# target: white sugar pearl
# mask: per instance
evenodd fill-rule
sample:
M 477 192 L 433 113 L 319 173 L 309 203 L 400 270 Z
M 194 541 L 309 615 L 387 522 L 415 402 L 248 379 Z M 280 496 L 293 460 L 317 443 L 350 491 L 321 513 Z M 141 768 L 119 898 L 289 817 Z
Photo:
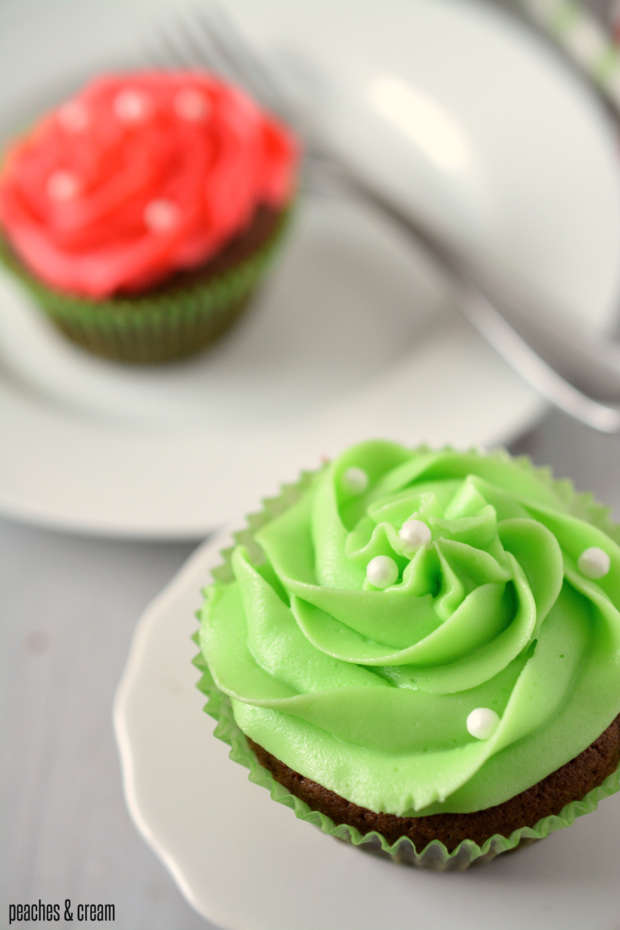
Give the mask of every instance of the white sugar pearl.
M 209 110 L 210 104 L 204 94 L 194 88 L 183 88 L 175 95 L 174 102 L 174 107 L 177 114 L 182 118 L 189 121 L 198 121 L 204 118 Z
M 79 132 L 85 129 L 89 123 L 89 116 L 87 108 L 81 101 L 74 100 L 67 102 L 61 106 L 57 112 L 57 117 L 64 129 L 73 132 Z
M 416 549 L 427 544 L 431 541 L 432 536 L 430 528 L 424 521 L 413 518 L 409 518 L 402 526 L 399 532 L 400 539 L 410 548 Z
M 56 201 L 67 201 L 73 199 L 78 192 L 79 186 L 78 180 L 74 174 L 65 170 L 57 170 L 49 175 L 46 186 L 49 197 Z
M 117 94 L 113 104 L 116 115 L 122 122 L 131 123 L 140 122 L 146 117 L 149 106 L 146 95 L 137 90 L 129 89 L 124 89 Z
M 178 207 L 171 201 L 162 198 L 150 201 L 146 206 L 144 212 L 144 221 L 147 227 L 155 232 L 166 232 L 172 230 L 178 221 Z
M 392 558 L 383 555 L 379 555 L 370 560 L 367 566 L 366 573 L 367 580 L 374 586 L 380 588 L 385 588 L 393 584 L 398 579 L 398 567 L 396 563 Z
M 369 480 L 367 473 L 359 467 L 351 467 L 346 470 L 342 477 L 342 482 L 343 486 L 349 493 L 360 494 L 364 492 L 368 486 Z
M 606 575 L 610 569 L 610 557 L 605 551 L 597 547 L 592 547 L 583 551 L 578 560 L 578 568 L 581 573 L 591 579 L 597 579 Z
M 477 739 L 482 740 L 488 739 L 495 731 L 499 723 L 499 716 L 492 708 L 480 707 L 471 711 L 467 718 L 466 724 L 468 732 Z

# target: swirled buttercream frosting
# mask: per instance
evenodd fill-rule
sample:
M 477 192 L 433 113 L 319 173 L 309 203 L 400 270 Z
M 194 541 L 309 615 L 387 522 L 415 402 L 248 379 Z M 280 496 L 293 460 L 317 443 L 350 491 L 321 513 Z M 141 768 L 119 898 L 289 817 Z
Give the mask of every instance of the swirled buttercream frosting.
M 259 205 L 281 208 L 290 196 L 296 165 L 296 145 L 289 131 L 237 88 L 203 71 L 149 71 L 106 75 L 93 80 L 75 96 L 44 117 L 6 153 L 0 176 L 0 227 L 18 256 L 40 279 L 62 291 L 95 298 L 142 291 L 170 275 L 202 265 L 250 223 Z
M 531 786 L 579 754 L 600 735 L 620 711 L 620 551 L 618 530 L 589 499 L 527 463 L 502 453 L 412 450 L 382 440 L 356 445 L 301 484 L 279 513 L 274 507 L 247 545 L 237 544 L 229 555 L 230 572 L 207 588 L 201 616 L 200 646 L 217 687 L 230 698 L 236 723 L 248 737 L 296 771 L 354 803 L 375 811 L 403 815 L 477 811 L 500 803 Z M 594 578 L 582 556 L 590 550 L 603 552 Z

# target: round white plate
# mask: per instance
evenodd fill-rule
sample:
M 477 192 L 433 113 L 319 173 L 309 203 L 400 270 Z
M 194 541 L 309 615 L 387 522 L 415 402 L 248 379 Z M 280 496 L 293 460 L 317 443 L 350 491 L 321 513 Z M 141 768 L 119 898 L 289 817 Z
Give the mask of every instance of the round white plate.
M 282 258 L 256 307 L 227 337 L 200 359 L 151 370 L 125 368 L 92 358 L 58 338 L 11 282 L 0 278 L 0 420 L 3 440 L 0 461 L 0 511 L 19 518 L 84 532 L 196 538 L 229 518 L 231 510 L 248 510 L 266 488 L 359 438 L 380 434 L 403 440 L 479 444 L 507 441 L 543 409 L 539 400 L 449 308 L 443 287 L 390 229 L 352 204 L 313 199 L 303 202 Z M 615 307 L 620 274 L 620 195 L 615 138 L 590 97 L 547 49 L 504 16 L 484 5 L 436 0 L 292 4 L 279 0 L 236 0 L 230 5 L 261 39 L 300 45 L 348 89 L 331 97 L 328 118 L 332 131 L 387 185 L 478 242 L 492 260 L 527 272 L 532 284 L 599 328 L 608 324 Z M 156 9 L 170 8 L 170 0 L 128 6 L 117 0 L 102 5 L 88 1 L 68 14 L 62 5 L 45 20 L 44 42 L 32 35 L 33 65 L 27 80 L 44 82 L 59 43 L 99 69 L 121 34 L 142 36 Z M 1 60 L 17 96 L 26 92 L 14 42 Z
M 204 699 L 195 686 L 198 672 L 189 665 L 196 649 L 190 638 L 197 628 L 194 614 L 209 573 L 227 539 L 219 535 L 196 551 L 179 574 L 149 607 L 139 623 L 115 703 L 115 727 L 121 758 L 127 804 L 138 829 L 164 862 L 189 901 L 201 914 L 225 930 L 366 930 L 414 925 L 427 930 L 442 930 L 453 926 L 463 930 L 546 930 L 550 928 L 606 930 L 618 929 L 618 837 L 620 833 L 620 795 L 604 801 L 598 810 L 538 844 L 461 874 L 439 874 L 391 864 L 331 839 L 295 817 L 292 811 L 272 801 L 266 790 L 248 781 L 246 769 L 227 759 L 229 747 L 212 736 L 214 722 L 201 711 Z

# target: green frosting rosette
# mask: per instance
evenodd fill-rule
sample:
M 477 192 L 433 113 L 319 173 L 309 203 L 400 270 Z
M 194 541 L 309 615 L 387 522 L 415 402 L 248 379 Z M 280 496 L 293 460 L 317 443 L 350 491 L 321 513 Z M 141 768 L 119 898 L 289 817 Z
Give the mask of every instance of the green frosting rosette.
M 220 721 L 215 733 L 232 745 L 232 756 L 249 767 L 252 778 L 270 788 L 273 796 L 333 836 L 377 848 L 398 859 L 441 868 L 463 868 L 566 825 L 620 786 L 619 772 L 561 812 L 505 837 L 493 836 L 481 847 L 467 839 L 450 853 L 438 840 L 418 851 L 407 837 L 391 845 L 379 833 L 362 834 L 313 810 L 274 781 L 248 748 L 246 736 L 294 770 L 361 807 L 402 816 L 474 812 L 498 805 L 540 781 L 591 745 L 620 712 L 620 531 L 590 496 L 576 494 L 569 483 L 554 481 L 549 472 L 503 454 L 414 449 L 374 440 L 353 447 L 320 471 L 304 475 L 249 520 L 213 577 L 200 614 L 200 689 L 210 697 L 206 710 Z

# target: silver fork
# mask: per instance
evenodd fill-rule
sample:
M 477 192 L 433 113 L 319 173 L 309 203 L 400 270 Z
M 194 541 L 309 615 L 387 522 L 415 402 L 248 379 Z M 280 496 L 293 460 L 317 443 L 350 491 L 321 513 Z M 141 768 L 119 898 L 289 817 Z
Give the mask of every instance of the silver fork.
M 546 398 L 574 418 L 601 432 L 620 433 L 620 346 L 594 336 L 557 307 L 543 306 L 539 298 L 487 266 L 481 257 L 469 253 L 423 217 L 400 205 L 369 179 L 339 150 L 334 149 L 325 137 L 311 107 L 290 92 L 291 75 L 282 76 L 281 71 L 260 52 L 220 7 L 215 4 L 182 12 L 158 33 L 156 46 L 148 50 L 151 61 L 169 67 L 206 67 L 244 86 L 261 104 L 282 118 L 295 130 L 303 143 L 305 169 L 312 177 L 354 196 L 395 224 L 459 290 L 455 306 L 507 363 Z M 311 69 L 296 56 L 306 82 L 313 80 Z

